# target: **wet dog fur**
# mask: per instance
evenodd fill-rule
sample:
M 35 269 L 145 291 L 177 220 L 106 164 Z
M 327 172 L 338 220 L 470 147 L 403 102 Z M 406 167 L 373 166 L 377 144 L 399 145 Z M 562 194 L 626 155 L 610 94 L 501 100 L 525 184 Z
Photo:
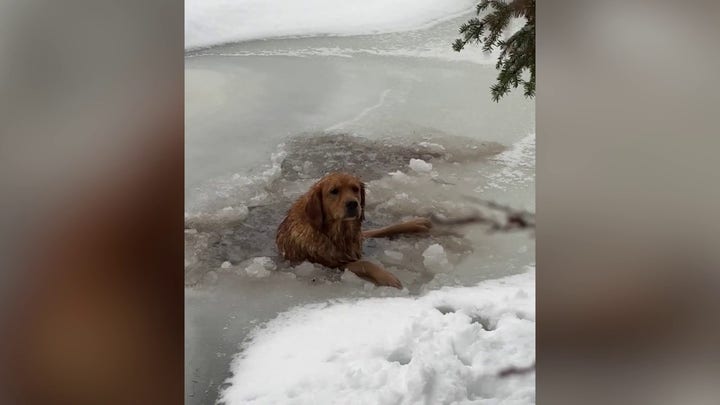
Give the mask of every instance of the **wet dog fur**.
M 363 232 L 362 223 L 365 218 L 365 184 L 356 177 L 347 173 L 334 172 L 327 175 L 314 184 L 309 191 L 295 201 L 277 230 L 276 243 L 281 256 L 293 263 L 308 261 L 332 268 L 347 269 L 361 277 L 377 284 L 402 288 L 400 281 L 393 275 L 374 263 L 362 260 L 362 243 L 364 238 L 373 237 L 386 237 L 406 233 L 418 233 L 427 232 L 431 226 L 430 221 L 424 218 L 420 218 L 378 229 Z

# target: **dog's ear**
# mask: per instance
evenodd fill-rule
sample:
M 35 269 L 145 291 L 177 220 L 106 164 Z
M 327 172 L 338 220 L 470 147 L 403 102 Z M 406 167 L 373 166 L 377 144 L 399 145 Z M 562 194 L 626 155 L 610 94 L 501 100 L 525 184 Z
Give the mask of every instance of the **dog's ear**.
M 306 203 L 305 212 L 309 222 L 315 229 L 320 230 L 322 229 L 324 222 L 324 214 L 322 200 L 322 189 L 318 187 L 312 190 Z
M 366 200 L 365 184 L 361 182 L 360 185 L 360 197 L 361 215 L 360 220 L 363 221 L 365 220 L 365 198 Z

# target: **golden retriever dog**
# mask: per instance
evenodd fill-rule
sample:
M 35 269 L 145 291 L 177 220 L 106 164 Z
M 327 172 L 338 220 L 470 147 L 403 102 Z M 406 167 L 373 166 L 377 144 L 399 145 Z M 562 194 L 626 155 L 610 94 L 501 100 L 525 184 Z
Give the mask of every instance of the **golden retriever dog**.
M 276 243 L 280 254 L 287 260 L 293 263 L 308 261 L 332 268 L 348 269 L 360 277 L 373 282 L 377 285 L 402 288 L 400 281 L 392 274 L 375 264 L 361 259 L 363 238 L 386 237 L 406 233 L 421 233 L 429 231 L 431 224 L 428 219 L 420 218 L 373 230 L 362 231 L 362 223 L 365 218 L 365 185 L 356 177 L 350 174 L 335 172 L 327 175 L 312 186 L 308 192 L 295 201 L 277 230 Z

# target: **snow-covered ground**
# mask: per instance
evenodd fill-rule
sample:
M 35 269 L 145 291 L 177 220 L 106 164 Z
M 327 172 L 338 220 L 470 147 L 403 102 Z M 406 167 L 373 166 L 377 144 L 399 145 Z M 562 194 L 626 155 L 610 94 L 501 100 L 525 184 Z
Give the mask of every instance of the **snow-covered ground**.
M 455 15 L 474 2 L 367 2 L 366 13 L 380 13 L 375 7 L 387 3 L 387 15 L 375 22 L 358 10 L 356 23 L 342 18 L 341 2 L 313 1 L 288 5 L 293 17 L 287 19 L 277 1 L 188 1 L 188 47 L 218 44 L 232 39 L 263 39 L 188 51 L 186 58 L 186 298 L 186 404 L 213 404 L 224 391 L 229 399 L 258 394 L 257 404 L 293 394 L 290 384 L 312 383 L 319 395 L 339 395 L 347 374 L 335 375 L 326 388 L 318 382 L 330 368 L 353 365 L 359 385 L 346 387 L 358 395 L 383 394 L 366 402 L 440 402 L 444 396 L 482 403 L 533 403 L 534 374 L 497 379 L 497 371 L 509 366 L 523 367 L 531 363 L 534 324 L 533 293 L 534 239 L 527 232 L 489 234 L 484 227 L 436 228 L 430 236 L 366 241 L 364 256 L 383 265 L 401 280 L 405 289 L 377 288 L 355 277 L 308 264 L 292 267 L 279 258 L 274 246 L 274 232 L 291 202 L 327 171 L 350 170 L 367 183 L 366 227 L 372 228 L 417 215 L 461 216 L 478 210 L 477 197 L 534 211 L 534 103 L 515 93 L 494 104 L 488 90 L 496 76 L 491 56 L 472 48 L 457 54 L 449 48 L 458 28 L 471 14 Z M 293 380 L 291 365 L 305 354 L 336 355 L 326 366 L 303 370 L 307 380 Z M 348 326 L 370 335 L 367 345 L 327 341 Z M 267 377 L 249 388 L 247 370 L 259 367 L 252 353 L 275 352 L 258 371 Z M 298 340 L 305 323 L 328 332 L 317 338 Z M 385 303 L 394 309 L 372 321 L 372 311 Z M 309 392 L 299 392 L 295 402 L 323 404 L 319 397 L 308 401 Z M 344 31 L 328 29 L 338 22 L 349 23 Z M 323 34 L 343 35 L 288 38 L 273 37 Z M 282 33 L 267 21 L 285 22 Z M 367 388 L 385 381 L 387 391 Z M 382 351 L 405 345 L 407 352 Z M 297 334 L 292 346 L 284 342 Z
M 232 364 L 231 386 L 222 394 L 222 401 L 228 404 L 464 404 L 529 404 L 535 402 L 534 373 L 500 376 L 503 370 L 532 366 L 535 359 L 535 285 L 534 269 L 525 273 L 496 280 L 484 281 L 473 287 L 446 287 L 419 297 L 377 298 L 357 300 L 344 300 L 298 307 L 282 314 L 254 332 Z
M 347 35 L 372 34 L 412 30 L 429 26 L 467 12 L 475 6 L 475 0 L 367 0 L 360 2 L 352 0 L 310 0 L 298 1 L 276 0 L 189 0 L 185 2 L 185 48 L 204 47 L 223 43 L 292 36 Z

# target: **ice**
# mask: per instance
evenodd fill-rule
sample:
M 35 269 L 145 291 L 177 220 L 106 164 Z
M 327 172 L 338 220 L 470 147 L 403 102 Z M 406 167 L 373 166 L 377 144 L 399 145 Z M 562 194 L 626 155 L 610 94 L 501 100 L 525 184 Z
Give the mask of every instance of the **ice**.
M 451 267 L 444 249 L 440 244 L 431 244 L 423 253 L 423 263 L 428 270 L 434 273 L 440 273 L 447 272 Z
M 501 153 L 492 159 L 501 166 L 500 170 L 487 176 L 489 182 L 478 191 L 482 191 L 492 189 L 506 190 L 512 187 L 522 186 L 534 181 L 535 177 L 535 133 L 530 133 L 519 141 L 512 145 L 510 149 Z
M 214 271 L 210 271 L 204 275 L 203 280 L 204 284 L 211 285 L 213 285 L 217 284 L 218 280 L 218 274 Z
M 276 266 L 272 259 L 268 257 L 257 257 L 252 259 L 248 265 L 244 268 L 244 272 L 248 275 L 255 278 L 264 278 L 270 276 L 271 272 L 276 269 Z
M 312 277 L 318 275 L 320 272 L 320 266 L 314 264 L 309 262 L 304 262 L 294 267 L 294 272 L 297 276 L 306 277 Z
M 364 280 L 356 275 L 352 272 L 347 270 L 345 270 L 341 276 L 341 282 L 350 284 L 354 285 L 363 286 L 370 285 L 372 288 L 372 284 Z
M 207 210 L 203 212 L 196 212 L 192 214 L 186 213 L 185 218 L 186 224 L 191 224 L 199 222 L 206 223 L 215 223 L 220 224 L 224 223 L 244 221 L 249 216 L 249 209 L 246 205 L 240 204 L 236 206 L 226 206 L 217 210 Z M 197 230 L 190 229 L 186 230 L 186 234 L 198 232 Z
M 406 174 L 399 170 L 397 170 L 397 171 L 389 173 L 390 177 L 394 180 L 401 183 L 407 183 L 411 181 L 410 177 Z
M 393 260 L 397 261 L 401 261 L 403 258 L 403 253 L 401 252 L 390 250 L 385 250 L 384 252 L 387 257 Z
M 268 196 L 265 188 L 281 174 L 280 166 L 286 154 L 283 142 L 270 147 L 274 151 L 270 153 L 269 159 L 263 158 L 264 162 L 252 171 L 260 173 L 247 175 L 235 173 L 213 178 L 206 178 L 197 184 L 197 177 L 203 178 L 207 174 L 198 169 L 186 176 L 186 187 L 190 184 L 195 183 L 186 195 L 186 208 L 189 212 L 185 213 L 185 221 L 218 222 L 241 221 L 249 216 L 250 207 L 262 204 Z M 186 138 L 187 147 L 193 146 L 199 149 L 205 149 L 209 147 L 206 141 L 213 137 L 197 135 L 202 141 Z M 253 158 L 257 158 L 259 154 L 247 152 L 240 160 L 247 164 L 253 163 Z M 188 170 L 194 168 L 195 161 L 188 161 Z M 226 149 L 226 144 L 222 143 L 214 146 Z M 238 166 L 235 161 L 230 166 Z M 208 166 L 207 161 L 201 166 Z M 212 152 L 210 156 L 218 156 Z
M 303 165 L 302 171 L 305 173 L 307 173 L 311 170 L 312 166 L 312 162 L 308 161 L 306 161 Z
M 313 304 L 291 309 L 252 333 L 252 341 L 244 345 L 242 353 L 232 361 L 230 385 L 221 395 L 221 400 L 228 404 L 311 403 L 337 403 L 338 397 L 351 404 L 484 403 L 534 404 L 535 371 L 508 377 L 498 375 L 505 369 L 531 366 L 535 359 L 535 318 L 534 269 L 529 269 L 526 273 L 497 280 L 489 280 L 470 287 L 444 288 L 419 297 L 398 297 L 342 300 L 329 304 Z
M 237 220 L 243 220 L 248 216 L 249 210 L 247 206 L 241 205 L 240 206 L 232 207 L 231 206 L 225 207 L 220 211 L 220 215 L 226 219 Z
M 368 0 L 361 2 L 346 0 L 307 0 L 300 2 L 281 0 L 187 0 L 185 4 L 185 47 L 189 49 L 214 45 L 224 43 L 276 37 L 326 35 L 350 35 L 405 31 L 432 25 L 470 11 L 475 4 L 475 0 Z
M 414 159 L 410 159 L 409 166 L 413 171 L 420 173 L 430 172 L 432 169 L 432 164 L 424 161 L 425 160 L 420 159 L 416 159 L 412 158 Z
M 281 272 L 280 274 L 285 277 L 289 278 L 290 279 L 296 279 L 297 277 L 294 273 L 288 272 Z
M 248 50 L 234 47 L 232 51 L 226 50 L 203 51 L 223 56 L 234 57 L 252 56 L 259 57 L 268 57 L 279 56 L 299 58 L 304 58 L 318 56 L 345 58 L 349 59 L 364 56 L 377 56 L 392 57 L 438 59 L 444 61 L 460 61 L 486 65 L 495 65 L 497 58 L 497 50 L 486 54 L 479 48 L 467 48 L 462 52 L 456 52 L 444 41 L 435 37 L 428 37 L 425 44 L 421 47 L 404 44 L 402 40 L 396 39 L 397 43 L 388 41 L 366 48 L 332 46 L 328 47 L 321 46 L 303 47 L 298 44 L 271 50 Z M 417 40 L 417 35 L 408 32 L 406 41 Z M 451 20 L 446 24 L 455 24 L 452 28 L 463 22 L 461 19 Z M 319 41 L 327 40 L 332 37 L 320 37 Z M 332 125 L 328 130 L 339 129 Z
M 439 144 L 430 142 L 429 142 L 424 141 L 419 143 L 419 145 L 431 151 L 436 152 L 442 152 L 446 150 L 445 147 Z

